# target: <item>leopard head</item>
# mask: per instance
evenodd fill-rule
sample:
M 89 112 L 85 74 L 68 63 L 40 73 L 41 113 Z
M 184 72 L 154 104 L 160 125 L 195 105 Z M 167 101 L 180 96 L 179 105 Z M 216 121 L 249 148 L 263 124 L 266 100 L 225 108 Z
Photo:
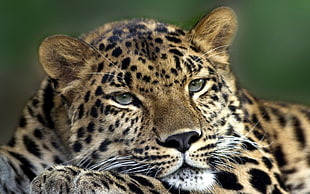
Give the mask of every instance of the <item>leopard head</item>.
M 203 18 L 188 32 L 177 27 L 152 20 L 133 20 L 110 23 L 78 39 L 62 35 L 51 36 L 43 41 L 40 48 L 40 61 L 45 71 L 54 84 L 54 88 L 60 98 L 69 121 L 61 130 L 67 138 L 66 142 L 73 159 L 92 162 L 92 168 L 102 170 L 116 170 L 126 173 L 142 173 L 157 177 L 170 185 L 185 190 L 202 191 L 209 190 L 215 181 L 214 173 L 225 166 L 225 162 L 231 152 L 238 145 L 236 138 L 245 127 L 239 123 L 243 116 L 237 96 L 237 87 L 229 66 L 227 48 L 233 39 L 237 26 L 235 14 L 228 8 L 218 8 Z

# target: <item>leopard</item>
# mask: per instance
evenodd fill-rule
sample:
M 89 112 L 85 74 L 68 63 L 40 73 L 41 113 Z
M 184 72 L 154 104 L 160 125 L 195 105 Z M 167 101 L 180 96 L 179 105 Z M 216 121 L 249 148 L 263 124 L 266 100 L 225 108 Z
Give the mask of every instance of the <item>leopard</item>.
M 151 19 L 132 19 L 109 23 L 77 38 L 64 35 L 54 35 L 43 40 L 39 48 L 39 60 L 46 75 L 37 91 L 26 104 L 14 135 L 8 143 L 0 147 L 0 193 L 150 193 L 154 194 L 169 193 L 197 194 L 202 193 L 236 193 L 241 194 L 270 193 L 274 194 L 295 193 L 310 193 L 310 107 L 303 105 L 265 100 L 257 97 L 239 83 L 230 60 L 229 48 L 233 41 L 238 27 L 237 16 L 230 7 L 218 7 L 203 17 L 189 30 Z

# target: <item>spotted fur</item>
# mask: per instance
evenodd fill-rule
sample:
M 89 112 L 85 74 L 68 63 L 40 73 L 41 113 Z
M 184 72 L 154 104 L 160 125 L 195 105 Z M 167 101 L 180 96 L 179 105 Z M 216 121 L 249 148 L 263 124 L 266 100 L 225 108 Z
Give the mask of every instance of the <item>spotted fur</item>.
M 309 107 L 284 103 L 269 102 L 256 98 L 246 90 L 239 86 L 229 64 L 227 49 L 233 39 L 237 26 L 235 14 L 228 8 L 218 8 L 203 18 L 189 31 L 153 20 L 128 20 L 107 24 L 77 39 L 62 35 L 50 36 L 42 42 L 39 50 L 40 62 L 47 75 L 38 91 L 26 105 L 16 132 L 11 141 L 0 148 L 0 193 L 51 193 L 300 193 L 310 192 L 310 111 Z

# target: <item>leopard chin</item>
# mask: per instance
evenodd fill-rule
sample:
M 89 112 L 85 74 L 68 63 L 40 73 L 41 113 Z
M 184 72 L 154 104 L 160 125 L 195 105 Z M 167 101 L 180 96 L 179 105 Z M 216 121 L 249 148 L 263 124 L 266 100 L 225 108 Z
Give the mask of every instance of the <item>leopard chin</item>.
M 216 181 L 215 177 L 215 173 L 211 170 L 191 167 L 187 165 L 184 165 L 171 174 L 161 178 L 161 180 L 169 185 L 170 187 L 178 190 L 202 192 L 206 192 L 211 191 Z

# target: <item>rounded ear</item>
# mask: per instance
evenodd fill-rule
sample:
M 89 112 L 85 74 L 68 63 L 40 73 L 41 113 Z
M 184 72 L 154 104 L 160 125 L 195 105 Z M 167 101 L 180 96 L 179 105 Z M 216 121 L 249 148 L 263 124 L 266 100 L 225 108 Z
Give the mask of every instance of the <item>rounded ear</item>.
M 83 41 L 78 39 L 63 35 L 57 35 L 46 38 L 41 44 L 39 50 L 39 59 L 42 66 L 44 70 L 50 78 L 57 80 L 61 87 L 63 87 L 67 84 L 79 78 L 80 72 L 87 68 L 88 64 L 92 61 L 99 56 L 97 51 L 92 47 Z
M 210 50 L 222 51 L 228 47 L 231 43 L 237 30 L 237 18 L 233 10 L 229 8 L 225 7 L 219 7 L 207 15 L 200 19 L 191 31 L 191 36 L 193 43 L 205 52 L 212 51 Z

